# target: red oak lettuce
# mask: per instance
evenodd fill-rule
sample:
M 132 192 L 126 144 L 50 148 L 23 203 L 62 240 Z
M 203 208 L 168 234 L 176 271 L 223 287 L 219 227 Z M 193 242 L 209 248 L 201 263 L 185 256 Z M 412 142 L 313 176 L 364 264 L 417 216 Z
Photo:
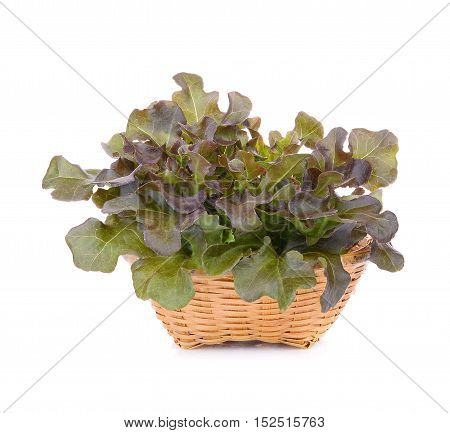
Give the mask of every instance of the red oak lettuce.
M 181 72 L 173 78 L 182 89 L 173 94 L 171 101 L 156 101 L 143 110 L 136 109 L 131 114 L 125 130 L 101 145 L 114 162 L 104 170 L 84 170 L 60 156 L 53 157 L 43 181 L 43 188 L 52 189 L 53 198 L 64 201 L 91 200 L 108 216 L 104 223 L 92 217 L 68 232 L 66 239 L 76 266 L 87 271 L 113 272 L 120 254 L 132 254 L 140 257 L 132 266 L 133 281 L 137 296 L 143 299 L 154 299 L 166 308 L 177 309 L 187 304 L 194 294 L 190 270 L 201 269 L 211 276 L 231 272 L 234 276 L 236 291 L 244 300 L 251 302 L 265 295 L 277 300 L 282 311 L 293 301 L 297 289 L 313 287 L 316 283 L 313 266 L 320 263 L 325 269 L 328 283 L 321 299 L 322 311 L 326 311 L 338 302 L 350 282 L 350 277 L 343 267 L 339 256 L 368 235 L 372 240 L 370 258 L 379 268 L 394 272 L 403 268 L 403 256 L 390 245 L 398 227 L 397 217 L 391 212 L 382 210 L 380 190 L 395 181 L 397 174 L 397 137 L 387 130 L 375 132 L 356 128 L 349 133 L 342 128 L 332 129 L 325 137 L 323 127 L 319 121 L 302 111 L 296 116 L 294 129 L 284 134 L 271 130 L 267 144 L 258 131 L 261 120 L 257 117 L 249 117 L 252 105 L 248 97 L 236 92 L 228 93 L 229 105 L 225 114 L 219 110 L 217 92 L 205 92 L 201 76 Z

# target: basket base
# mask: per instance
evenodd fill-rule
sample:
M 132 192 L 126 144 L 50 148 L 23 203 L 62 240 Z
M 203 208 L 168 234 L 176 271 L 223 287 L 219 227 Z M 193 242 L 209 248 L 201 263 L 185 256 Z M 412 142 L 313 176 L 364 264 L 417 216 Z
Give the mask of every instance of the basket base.
M 168 331 L 174 340 L 175 344 L 181 348 L 186 350 L 199 348 L 202 347 L 225 345 L 239 342 L 256 343 L 262 343 L 276 345 L 282 345 L 289 346 L 301 349 L 307 349 L 313 346 L 317 342 L 319 341 L 319 338 L 312 340 L 308 341 L 296 340 L 288 341 L 290 340 L 281 340 L 277 339 L 276 341 L 268 339 L 259 338 L 257 339 L 253 339 L 234 337 L 231 339 L 225 340 L 218 342 L 209 342 L 207 341 L 203 342 L 199 342 L 187 343 L 184 341 L 179 339 L 172 334 Z

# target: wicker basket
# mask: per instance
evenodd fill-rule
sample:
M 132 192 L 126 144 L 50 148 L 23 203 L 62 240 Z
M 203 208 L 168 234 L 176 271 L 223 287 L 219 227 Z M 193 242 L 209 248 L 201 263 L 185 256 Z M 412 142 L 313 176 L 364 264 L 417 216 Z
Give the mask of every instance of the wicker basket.
M 207 276 L 199 272 L 192 274 L 196 294 L 188 305 L 179 310 L 171 311 L 161 307 L 156 301 L 152 303 L 158 317 L 180 348 L 190 349 L 206 345 L 220 344 L 229 341 L 247 341 L 256 340 L 269 343 L 281 343 L 301 348 L 308 348 L 318 341 L 323 334 L 334 323 L 350 296 L 365 267 L 369 247 L 370 239 L 365 239 L 341 257 L 344 267 L 351 276 L 351 282 L 345 293 L 336 306 L 324 314 L 320 308 L 320 297 L 324 290 L 326 283 L 323 267 L 315 267 L 317 282 L 316 287 L 309 289 L 299 289 L 295 299 L 284 313 L 279 310 L 277 302 L 268 297 L 263 297 L 251 304 L 242 300 L 235 291 L 232 274 L 214 277 Z

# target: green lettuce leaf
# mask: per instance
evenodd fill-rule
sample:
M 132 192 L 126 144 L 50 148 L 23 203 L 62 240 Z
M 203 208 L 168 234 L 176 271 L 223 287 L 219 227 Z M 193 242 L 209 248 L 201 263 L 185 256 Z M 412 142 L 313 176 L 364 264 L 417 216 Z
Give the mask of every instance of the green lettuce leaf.
M 322 238 L 326 239 L 333 231 L 337 227 L 344 221 L 340 218 L 333 215 L 330 216 L 320 217 L 303 221 L 296 217 L 290 216 L 288 219 L 305 238 L 306 242 L 305 243 L 306 246 L 311 246 L 317 243 Z
M 182 233 L 182 237 L 187 240 L 192 251 L 191 259 L 195 264 L 195 268 L 201 269 L 203 266 L 202 257 L 207 248 L 212 245 L 226 243 L 228 239 L 227 234 L 231 234 L 231 230 L 227 227 L 220 224 L 219 217 L 218 215 L 209 215 L 204 213 L 194 224 Z
M 370 177 L 365 186 L 372 191 L 387 186 L 395 181 L 397 177 L 397 164 L 396 155 L 398 151 L 398 141 L 396 136 L 387 130 L 375 132 L 364 129 L 353 129 L 349 137 L 349 145 L 354 157 L 368 162 L 372 168 L 372 172 Z
M 123 133 L 119 133 L 113 135 L 110 140 L 106 143 L 102 143 L 102 146 L 106 153 L 111 157 L 116 158 L 124 156 L 124 147 L 126 143 L 125 138 Z
M 95 176 L 91 175 L 88 171 L 83 170 L 80 166 L 71 163 L 61 156 L 54 156 L 51 161 L 42 182 L 42 188 L 47 189 L 53 189 L 51 196 L 55 199 L 62 201 L 72 201 L 87 200 L 91 197 L 94 186 L 92 182 Z
M 297 186 L 290 183 L 287 183 L 274 192 L 272 199 L 273 201 L 278 200 L 288 201 L 292 200 L 297 194 L 298 192 L 298 188 Z
M 316 284 L 316 276 L 312 265 L 308 261 L 304 260 L 303 255 L 296 251 L 288 251 L 285 255 L 279 258 L 279 267 L 280 273 L 283 279 L 283 290 L 279 293 L 277 298 L 281 311 L 284 311 L 292 302 L 295 298 L 298 289 L 306 289 L 314 287 Z
M 254 179 L 259 176 L 265 173 L 266 169 L 259 164 L 255 159 L 255 156 L 249 152 L 244 151 L 238 149 L 237 156 L 244 164 L 248 180 Z
M 274 299 L 278 299 L 279 293 L 283 291 L 283 284 L 282 277 L 279 271 L 277 254 L 270 244 L 270 238 L 266 237 L 264 240 L 264 245 L 256 252 L 250 256 L 244 258 L 233 268 L 234 284 L 237 292 L 241 298 L 248 302 L 252 302 L 265 295 L 269 296 Z
M 381 269 L 386 270 L 390 272 L 395 272 L 399 271 L 403 268 L 404 264 L 404 259 L 401 253 L 394 249 L 390 243 L 380 243 L 376 241 L 372 243 L 371 251 L 370 260 L 374 263 Z
M 224 244 L 213 245 L 207 248 L 202 257 L 203 267 L 205 271 L 208 275 L 220 275 L 231 271 L 243 256 L 250 254 L 252 249 L 258 248 L 262 243 L 262 238 L 255 233 L 248 233 L 238 237 L 236 241 Z
M 205 182 L 205 177 L 212 174 L 216 167 L 212 164 L 200 154 L 192 152 L 189 152 L 188 155 L 189 160 L 188 164 L 190 169 L 193 174 L 196 183 L 201 184 Z
M 269 191 L 272 191 L 279 182 L 291 176 L 300 176 L 304 173 L 305 166 L 304 164 L 308 155 L 298 154 L 291 154 L 289 155 L 285 155 L 275 162 L 268 165 L 264 181 L 264 186 L 266 186 Z
M 106 202 L 113 199 L 118 197 L 120 194 L 120 188 L 118 187 L 115 187 L 111 188 L 98 188 L 96 192 L 92 195 L 92 200 L 97 207 L 101 209 L 102 209 Z
M 203 81 L 201 77 L 195 74 L 183 73 L 179 73 L 173 77 L 175 81 L 183 90 L 174 93 L 172 97 L 173 101 L 181 108 L 188 124 L 192 124 L 200 122 L 204 116 L 209 116 L 214 118 L 217 120 L 221 118 L 222 114 L 217 106 L 218 102 L 219 94 L 215 92 L 206 93 L 203 88 Z
M 289 252 L 286 256 L 280 258 L 273 248 L 269 237 L 264 238 L 264 244 L 259 250 L 248 257 L 244 257 L 233 269 L 234 282 L 236 290 L 242 299 L 248 302 L 252 302 L 263 296 L 268 296 L 278 301 L 280 309 L 284 311 L 292 301 L 298 288 L 309 288 L 314 286 L 316 281 L 314 272 L 312 266 L 308 263 L 303 261 L 302 255 L 293 251 Z
M 145 243 L 149 247 L 157 254 L 163 256 L 171 256 L 181 249 L 181 233 L 178 225 L 179 223 L 176 214 L 167 209 L 159 206 L 154 202 L 147 202 L 145 207 L 139 210 L 137 216 L 137 220 L 143 224 L 143 230 Z
M 191 300 L 195 293 L 190 273 L 182 268 L 187 258 L 181 254 L 177 254 L 169 257 L 163 257 L 157 256 L 144 258 L 137 261 L 131 266 L 134 287 L 137 296 L 141 299 L 145 300 L 152 299 L 159 303 L 162 307 L 172 310 L 178 309 L 184 307 Z
M 131 114 L 127 125 L 126 136 L 128 140 L 135 140 L 144 141 L 150 139 L 161 146 L 168 144 L 169 146 L 178 138 L 180 130 L 179 123 L 185 123 L 185 118 L 183 113 L 175 103 L 170 101 L 159 101 L 150 105 L 147 109 L 141 110 L 134 110 Z
M 252 104 L 249 98 L 237 92 L 229 92 L 228 95 L 229 103 L 229 107 L 227 111 L 221 121 L 221 124 L 226 126 L 240 124 L 246 120 L 252 108 Z
M 137 212 L 141 206 L 139 196 L 134 192 L 127 195 L 117 197 L 110 200 L 106 201 L 102 208 L 102 213 L 113 214 L 118 214 L 126 211 Z
M 324 135 L 324 130 L 322 124 L 318 120 L 304 112 L 299 112 L 295 120 L 295 126 L 294 130 L 297 134 L 302 143 L 308 147 L 313 149 L 318 141 L 322 139 Z
M 351 281 L 351 277 L 345 270 L 342 264 L 341 257 L 339 254 L 333 254 L 322 251 L 317 252 L 311 252 L 305 253 L 305 258 L 311 258 L 316 261 L 317 261 L 324 267 L 324 271 L 327 281 L 325 289 L 320 299 L 322 313 L 325 313 L 337 304 L 344 294 Z
M 279 131 L 271 131 L 269 134 L 269 141 L 271 148 L 275 151 L 277 155 L 288 154 L 296 154 L 301 146 L 299 143 L 297 132 L 293 131 L 288 131 L 284 138 Z
M 251 118 L 247 118 L 243 123 L 244 126 L 251 130 L 257 131 L 260 127 L 261 123 L 261 118 L 259 117 L 255 117 Z
M 336 171 L 327 171 L 320 174 L 317 179 L 317 185 L 314 190 L 314 194 L 318 197 L 325 197 L 329 195 L 330 187 L 341 184 L 344 178 L 344 175 Z
M 107 273 L 111 272 L 115 269 L 119 255 L 130 254 L 145 257 L 152 255 L 152 253 L 145 244 L 142 234 L 138 229 L 136 222 L 133 220 L 123 220 L 115 215 L 110 215 L 104 223 L 94 218 L 89 218 L 82 224 L 71 229 L 66 236 L 66 241 L 73 255 L 73 259 L 76 266 L 85 271 L 98 271 Z

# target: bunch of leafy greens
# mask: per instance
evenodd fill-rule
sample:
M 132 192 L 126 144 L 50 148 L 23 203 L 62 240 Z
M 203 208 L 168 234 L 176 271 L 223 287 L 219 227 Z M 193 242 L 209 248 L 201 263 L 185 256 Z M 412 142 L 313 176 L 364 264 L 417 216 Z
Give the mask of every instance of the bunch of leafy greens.
M 342 128 L 334 128 L 325 136 L 321 122 L 303 112 L 298 113 L 293 129 L 285 134 L 271 130 L 267 144 L 259 133 L 260 117 L 249 117 L 252 106 L 250 99 L 237 92 L 228 93 L 229 104 L 226 113 L 219 111 L 217 92 L 205 92 L 201 76 L 180 72 L 174 78 L 181 89 L 173 94 L 171 101 L 159 101 L 131 113 L 125 132 L 115 134 L 102 148 L 115 160 L 108 169 L 84 170 L 60 156 L 54 157 L 43 180 L 43 188 L 53 189 L 52 198 L 65 201 L 92 200 L 107 216 L 104 222 L 91 218 L 68 232 L 66 239 L 76 266 L 87 271 L 113 272 L 120 255 L 131 254 L 140 257 L 131 267 L 136 295 L 145 300 L 152 298 L 168 309 L 177 309 L 186 305 L 195 294 L 190 271 L 200 269 L 211 276 L 232 272 L 237 293 L 249 303 L 265 295 L 278 301 L 281 310 L 285 310 L 293 300 L 297 289 L 314 287 L 316 280 L 313 267 L 319 263 L 325 270 L 327 285 L 321 300 L 322 311 L 326 311 L 340 300 L 351 279 L 342 266 L 340 255 L 368 235 L 372 238 L 370 258 L 378 267 L 392 272 L 402 269 L 403 257 L 389 243 L 398 229 L 397 217 L 391 211 L 382 211 L 381 190 L 393 182 L 397 175 L 397 138 L 387 130 L 375 132 L 364 129 L 353 129 L 348 137 L 348 149 L 343 149 L 348 133 Z

